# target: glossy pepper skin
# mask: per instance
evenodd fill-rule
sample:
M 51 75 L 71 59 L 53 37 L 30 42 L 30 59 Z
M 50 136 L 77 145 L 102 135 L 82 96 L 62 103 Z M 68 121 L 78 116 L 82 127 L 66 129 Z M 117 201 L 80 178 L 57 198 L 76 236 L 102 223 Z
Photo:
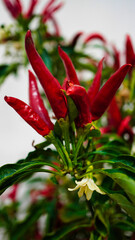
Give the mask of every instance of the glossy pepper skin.
M 107 113 L 109 126 L 113 126 L 114 128 L 118 129 L 119 126 L 122 120 L 121 114 L 120 110 L 116 101 L 116 98 L 114 97 L 111 102 L 107 110 Z
M 131 39 L 131 38 L 128 34 L 126 37 L 126 41 L 125 45 L 126 49 L 125 48 L 126 60 L 127 65 L 129 63 L 133 65 L 135 64 L 135 54 L 133 46 Z
M 104 85 L 97 94 L 95 98 L 93 100 L 91 104 L 91 109 L 92 119 L 93 121 L 99 119 L 103 114 L 111 102 L 117 90 L 120 86 L 126 75 L 131 68 L 131 65 L 129 64 L 125 64 L 120 68 L 108 79 Z
M 48 135 L 50 132 L 50 130 L 46 123 L 43 120 L 31 107 L 22 101 L 16 98 L 12 97 L 5 96 L 5 100 L 20 116 L 33 128 L 41 135 L 44 136 Z
M 30 31 L 28 31 L 25 38 L 25 46 L 27 55 L 32 66 L 44 90 L 49 101 L 53 111 L 57 119 L 64 118 L 66 117 L 67 113 L 67 106 L 65 97 L 63 91 L 62 93 L 62 88 L 60 84 L 57 79 L 54 78 L 45 65 L 42 59 L 39 55 L 35 48 Z
M 31 0 L 29 7 L 27 11 L 24 15 L 24 18 L 28 19 L 31 18 L 31 17 L 33 14 L 35 8 L 39 1 L 40 0 Z
M 119 69 L 120 67 L 120 53 L 114 45 L 112 46 L 113 50 L 114 62 L 113 67 L 115 71 Z
M 96 96 L 99 91 L 101 82 L 102 70 L 103 66 L 103 62 L 104 58 L 102 58 L 98 65 L 98 68 L 94 78 L 92 84 L 88 90 L 88 94 L 90 106 L 92 105 L 93 100 Z
M 17 17 L 21 14 L 22 10 L 21 2 L 19 0 L 15 0 L 14 3 L 10 0 L 3 0 L 4 3 L 7 8 L 11 14 L 13 18 L 19 18 Z
M 13 18 L 17 19 L 19 16 L 20 14 L 23 18 L 27 19 L 31 18 L 33 15 L 34 10 L 39 1 L 40 0 L 29 0 L 30 2 L 28 9 L 25 13 L 23 10 L 23 7 L 21 1 L 19 0 L 3 0 L 3 4 L 4 3 L 6 7 L 9 11 Z M 58 27 L 56 22 L 53 16 L 56 11 L 62 7 L 63 3 L 60 3 L 55 6 L 53 6 L 53 5 L 56 0 L 49 0 L 49 1 L 44 8 L 44 9 L 41 14 L 42 20 L 44 22 L 46 22 L 48 20 L 52 20 L 52 23 L 53 21 L 55 27 Z
M 79 39 L 83 34 L 83 32 L 79 31 L 81 32 L 77 32 L 73 37 L 71 41 L 70 45 L 73 49 L 75 47 Z
M 80 124 L 81 126 L 86 124 L 86 122 L 89 123 L 90 121 L 94 121 L 100 118 L 103 114 L 111 102 L 117 90 L 121 84 L 129 70 L 131 69 L 131 64 L 126 64 L 124 65 L 120 68 L 109 78 L 101 89 L 100 90 L 100 85 L 101 75 L 102 71 L 103 59 L 99 62 L 97 73 L 96 74 L 93 82 L 87 93 L 84 94 L 84 89 L 78 84 L 73 80 L 69 85 L 69 89 L 67 86 L 68 84 L 67 80 L 69 79 L 65 79 L 64 84 L 64 86 L 67 90 L 67 94 L 70 95 L 79 110 L 79 119 L 82 114 L 82 120 L 84 116 L 84 121 L 80 121 L 83 122 Z M 63 61 L 67 72 L 70 72 L 71 68 L 71 64 L 65 64 L 65 57 L 66 59 L 67 55 L 64 55 L 60 57 L 64 60 Z M 63 50 L 60 49 L 60 54 L 62 55 L 63 54 Z M 90 118 L 89 114 L 87 110 L 89 105 Z M 86 119 L 86 113 L 87 111 L 87 113 L 88 115 Z M 85 115 L 84 113 L 85 109 L 86 110 Z M 80 103 L 80 108 L 79 106 Z
M 49 129 L 53 130 L 53 123 L 52 123 L 48 114 L 48 112 L 44 105 L 43 101 L 38 90 L 36 79 L 35 75 L 29 70 L 29 103 L 30 105 L 37 114 L 42 118 L 44 122 L 48 125 Z
M 42 21 L 45 23 L 47 20 L 52 18 L 54 13 L 55 12 L 60 9 L 63 5 L 63 2 L 59 3 L 58 5 L 54 5 L 53 7 L 53 3 L 54 4 L 56 0 L 54 1 L 50 0 L 43 10 L 41 14 L 42 16 Z
M 131 143 L 133 140 L 133 131 L 129 124 L 130 120 L 131 120 L 131 116 L 126 116 L 123 120 L 122 118 L 120 110 L 116 101 L 115 97 L 114 97 L 109 106 L 107 111 L 108 125 L 105 127 L 101 128 L 101 133 L 106 133 L 113 132 L 113 129 L 115 129 L 115 130 L 119 136 L 122 136 L 127 133 L 129 137 L 128 141 L 129 140 Z
M 95 40 L 95 39 L 99 40 L 105 44 L 106 42 L 106 40 L 102 34 L 98 33 L 92 33 L 88 35 L 84 41 L 85 44 L 91 41 L 91 40 Z
M 70 86 L 70 84 L 75 84 L 80 85 L 75 69 L 71 60 L 67 54 L 62 50 L 60 46 L 58 46 L 58 51 L 61 58 L 64 64 L 66 71 L 67 78 Z
M 77 126 L 82 127 L 88 123 L 92 122 L 91 121 L 90 113 L 89 108 L 89 100 L 88 95 L 84 87 L 77 85 L 72 85 L 72 86 L 68 88 L 67 92 L 67 96 L 68 94 L 73 100 L 76 105 L 76 106 L 78 110 L 79 114 L 78 118 L 76 122 Z

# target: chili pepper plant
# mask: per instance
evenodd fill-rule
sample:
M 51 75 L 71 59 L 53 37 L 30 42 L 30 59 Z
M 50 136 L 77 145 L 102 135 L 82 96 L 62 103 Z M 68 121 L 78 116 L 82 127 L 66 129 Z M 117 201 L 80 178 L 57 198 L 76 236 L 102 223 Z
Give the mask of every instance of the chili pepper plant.
M 1 23 L 0 28 L 0 43 L 5 49 L 3 56 L 3 60 L 0 66 L 0 84 L 2 84 L 11 74 L 18 75 L 19 70 L 22 66 L 26 68 L 29 63 L 25 52 L 24 43 L 25 34 L 28 29 L 32 31 L 34 41 L 39 53 L 41 56 L 47 67 L 51 72 L 59 81 L 62 84 L 63 81 L 64 71 L 61 60 L 60 60 L 57 49 L 58 44 L 60 44 L 62 48 L 70 57 L 77 71 L 83 74 L 84 70 L 86 70 L 95 74 L 96 72 L 98 62 L 95 56 L 92 55 L 90 50 L 94 48 L 101 49 L 103 54 L 110 56 L 112 63 L 111 65 L 107 64 L 104 64 L 103 75 L 104 77 L 109 78 L 110 74 L 114 72 L 119 66 L 119 52 L 114 46 L 112 47 L 105 38 L 99 33 L 94 33 L 86 35 L 82 30 L 74 34 L 71 39 L 67 41 L 67 40 L 63 35 L 59 24 L 54 14 L 61 9 L 62 12 L 63 2 L 59 2 L 50 0 L 43 6 L 43 9 L 38 11 L 37 9 L 40 2 L 39 0 L 28 0 L 28 6 L 25 11 L 25 7 L 21 0 L 2 0 L 3 4 L 12 18 L 13 22 L 11 24 L 7 24 Z M 98 46 L 92 45 L 94 40 L 98 40 Z
M 74 66 L 69 56 L 59 44 L 57 51 L 65 73 L 62 84 L 53 76 L 36 49 L 30 29 L 28 30 L 25 37 L 25 48 L 28 59 L 32 67 L 33 71 L 29 71 L 29 102 L 28 104 L 17 98 L 10 96 L 5 96 L 6 103 L 11 107 L 39 134 L 43 137 L 43 142 L 35 145 L 33 143 L 33 151 L 29 153 L 27 157 L 13 164 L 6 164 L 0 168 L 0 193 L 2 194 L 1 203 L 0 227 L 4 230 L 4 237 L 8 239 L 43 239 L 47 240 L 62 239 L 105 239 L 124 239 L 134 239 L 135 223 L 135 159 L 133 150 L 134 140 L 133 127 L 134 125 L 132 120 L 134 111 L 123 119 L 123 113 L 118 105 L 118 97 L 121 98 L 121 93 L 119 87 L 125 82 L 132 81 L 133 75 L 133 66 L 131 62 L 128 62 L 117 69 L 113 68 L 114 73 L 106 79 L 101 75 L 104 68 L 104 57 L 99 62 L 92 83 L 88 81 L 81 85 L 83 81 L 79 79 Z M 39 81 L 45 93 L 50 108 L 46 108 L 38 89 L 37 81 Z M 94 33 L 87 41 L 100 36 Z M 103 121 L 105 117 L 108 125 L 104 126 Z M 124 133 L 128 133 L 129 139 L 124 138 Z M 9 192 L 3 192 L 12 185 Z M 4 199 L 9 201 L 4 205 Z
M 28 8 L 25 12 L 20 0 L 2 0 L 6 7 L 13 18 L 14 24 L 9 26 L 1 25 L 0 43 L 5 46 L 5 58 L 10 57 L 13 63 L 0 65 L 0 83 L 2 84 L 9 74 L 18 72 L 20 66 L 26 67 L 30 63 L 32 70 L 28 70 L 29 92 L 29 102 L 25 103 L 22 99 L 18 99 L 12 96 L 5 96 L 5 102 L 27 123 L 39 134 L 43 137 L 43 141 L 37 144 L 33 143 L 33 151 L 27 154 L 26 159 L 21 159 L 13 164 L 7 164 L 0 167 L 0 192 L 1 196 L 0 215 L 0 229 L 3 240 L 18 240 L 22 239 L 37 240 L 65 240 L 70 238 L 76 240 L 135 240 L 135 141 L 134 137 L 135 119 L 135 73 L 134 66 L 135 56 L 133 42 L 130 36 L 126 35 L 124 54 L 119 51 L 116 46 L 110 44 L 102 34 L 96 32 L 86 35 L 82 32 L 77 32 L 69 42 L 65 39 L 53 14 L 64 4 L 50 0 L 38 15 L 35 10 L 38 0 L 31 0 Z M 99 59 L 89 51 L 93 49 L 102 53 Z M 38 23 L 36 28 L 32 29 L 31 24 L 36 19 Z M 53 32 L 48 23 L 50 20 L 53 25 Z M 42 95 L 39 90 L 39 84 L 42 86 Z M 89 72 L 89 78 L 84 74 Z

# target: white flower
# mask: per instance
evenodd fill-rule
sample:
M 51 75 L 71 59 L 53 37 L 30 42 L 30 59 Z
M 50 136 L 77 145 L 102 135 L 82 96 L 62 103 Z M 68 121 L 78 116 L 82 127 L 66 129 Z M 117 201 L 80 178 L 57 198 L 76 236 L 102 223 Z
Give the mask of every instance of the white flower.
M 91 197 L 94 190 L 101 194 L 105 194 L 104 192 L 100 190 L 98 186 L 94 183 L 93 179 L 89 178 L 84 178 L 80 181 L 76 181 L 74 182 L 78 185 L 76 187 L 72 189 L 70 188 L 68 188 L 69 191 L 73 191 L 79 189 L 78 194 L 79 197 L 82 197 L 85 192 L 86 195 L 86 199 L 89 200 L 90 200 Z

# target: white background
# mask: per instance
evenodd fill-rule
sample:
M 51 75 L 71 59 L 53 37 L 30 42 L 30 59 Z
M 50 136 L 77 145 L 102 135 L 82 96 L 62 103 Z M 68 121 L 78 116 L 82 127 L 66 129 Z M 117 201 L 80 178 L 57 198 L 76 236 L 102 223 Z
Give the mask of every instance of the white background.
M 60 25 L 62 33 L 66 38 L 70 40 L 73 35 L 78 31 L 82 31 L 86 34 L 93 32 L 99 32 L 103 34 L 110 42 L 115 43 L 118 48 L 122 51 L 124 51 L 125 34 L 129 33 L 133 40 L 135 47 L 135 1 L 133 0 L 65 0 L 64 3 L 64 7 L 55 15 Z M 0 88 L 0 166 L 6 163 L 11 163 L 25 157 L 29 151 L 33 150 L 31 143 L 35 139 L 37 144 L 44 139 L 41 137 L 27 124 L 5 103 L 3 99 L 5 95 L 17 97 L 26 102 L 28 102 L 28 83 L 27 70 L 21 70 L 19 75 L 17 79 L 12 77 L 8 77 L 6 81 Z M 9 24 L 13 22 L 13 20 L 10 16 L 3 5 L 3 1 L 0 0 L 0 24 L 4 23 Z M 40 11 L 40 8 L 48 1 L 44 0 L 40 0 L 40 5 L 37 10 Z M 2 61 L 2 53 L 0 47 L 0 64 Z M 21 0 L 26 4 L 28 4 L 29 0 Z

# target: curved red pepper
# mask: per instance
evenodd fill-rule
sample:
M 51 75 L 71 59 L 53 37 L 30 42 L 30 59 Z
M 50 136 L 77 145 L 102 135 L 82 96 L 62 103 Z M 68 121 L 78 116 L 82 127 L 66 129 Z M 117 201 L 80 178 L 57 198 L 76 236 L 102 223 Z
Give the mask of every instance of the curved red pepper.
M 11 14 L 13 18 L 16 18 L 20 15 L 22 11 L 22 7 L 20 1 L 18 0 L 15 1 L 14 4 L 9 0 L 3 0 L 4 3 L 7 8 Z
M 15 0 L 15 1 L 14 5 L 19 14 L 23 13 L 22 12 L 22 5 L 20 0 Z
M 50 19 L 52 22 L 55 30 L 55 34 L 53 35 L 57 36 L 60 36 L 60 29 L 58 24 L 56 20 L 52 15 Z
M 92 118 L 93 121 L 99 119 L 105 111 L 109 105 L 117 90 L 121 84 L 129 70 L 131 69 L 131 65 L 129 64 L 125 64 L 110 77 L 101 89 L 97 94 L 91 106 L 91 110 Z
M 118 106 L 115 98 L 114 96 L 108 108 L 108 112 L 107 110 L 108 116 L 108 120 L 109 126 L 114 127 L 115 127 L 117 130 L 119 126 L 122 120 L 122 119 L 119 107 Z
M 24 17 L 28 19 L 32 16 L 34 9 L 38 2 L 38 0 L 31 0 L 29 7 L 27 11 L 24 15 Z
M 55 12 L 63 6 L 63 2 L 62 2 L 55 6 L 53 6 L 53 3 L 56 1 L 49 1 L 49 2 L 45 7 L 42 13 L 43 18 L 42 21 L 45 22 L 49 19 L 51 19 L 53 16 L 54 12 Z
M 113 52 L 114 58 L 114 62 L 113 67 L 115 71 L 119 69 L 120 67 L 120 53 L 114 45 L 113 46 L 112 45 L 113 49 L 114 54 Z
M 125 132 L 126 133 L 129 135 L 129 141 L 133 142 L 131 141 L 133 141 L 133 136 L 134 136 L 132 128 L 129 126 L 129 123 L 131 119 L 131 116 L 128 116 L 126 117 L 122 120 L 118 129 L 117 132 L 119 136 L 123 136 Z
M 55 113 L 57 119 L 61 118 L 65 118 L 67 114 L 67 107 L 65 98 L 64 94 L 61 90 L 62 88 L 59 83 L 57 79 L 54 78 L 45 65 L 42 59 L 39 55 L 35 48 L 31 35 L 31 33 L 29 30 L 26 35 L 25 42 L 25 44 L 27 55 L 32 66 L 44 90 L 52 108 L 54 113 Z
M 81 35 L 82 37 L 83 32 L 79 32 L 75 34 L 71 41 L 71 44 L 70 44 L 73 49 L 76 45 L 80 37 Z
M 107 126 L 100 129 L 102 134 L 112 132 L 114 128 L 115 130 L 119 136 L 122 136 L 127 133 L 129 137 L 128 141 L 132 142 L 133 140 L 133 131 L 129 124 L 130 120 L 131 120 L 131 116 L 128 116 L 123 119 L 122 118 L 119 107 L 118 106 L 115 97 L 114 97 L 110 104 L 107 112 L 108 118 L 108 124 Z
M 65 91 L 69 88 L 69 83 L 67 78 L 65 78 L 63 82 L 62 87 Z
M 94 39 L 97 39 L 101 41 L 105 44 L 106 43 L 106 39 L 99 33 L 93 33 L 89 35 L 88 35 L 84 41 L 85 44 L 89 42 Z
M 44 105 L 43 101 L 38 90 L 36 79 L 36 78 L 33 73 L 29 70 L 29 101 L 30 105 L 37 114 L 42 118 L 44 122 L 48 125 L 49 129 L 53 130 L 53 125 L 48 114 L 47 110 Z
M 91 121 L 89 107 L 89 100 L 88 95 L 84 87 L 77 85 L 72 85 L 72 86 L 68 88 L 67 92 L 67 96 L 68 95 L 72 98 L 75 103 L 79 113 L 79 118 L 78 116 L 77 123 L 76 121 L 78 127 L 82 127 L 88 123 L 92 122 Z
M 50 8 L 56 0 L 49 0 L 45 7 L 44 8 L 42 12 L 42 15 L 46 14 L 46 13 L 49 7 Z
M 135 55 L 132 42 L 130 37 L 128 34 L 126 37 L 126 47 L 125 51 L 126 57 L 126 61 L 127 65 L 128 63 L 133 64 L 135 61 Z
M 90 105 L 91 107 L 93 100 L 94 102 L 94 100 L 96 96 L 99 91 L 100 87 L 100 84 L 102 72 L 103 62 L 104 58 L 102 58 L 98 65 L 97 73 L 96 74 L 92 83 L 92 84 L 88 90 L 88 94 Z
M 62 50 L 60 46 L 58 46 L 58 48 L 59 54 L 64 64 L 66 71 L 67 76 L 69 83 L 76 84 L 76 85 L 80 85 L 76 72 L 71 60 L 67 54 Z
M 9 97 L 5 96 L 5 100 L 19 115 L 32 127 L 41 135 L 44 136 L 49 134 L 50 132 L 50 130 L 48 126 L 47 125 L 37 113 L 28 105 L 22 101 L 18 99 L 13 97 Z

